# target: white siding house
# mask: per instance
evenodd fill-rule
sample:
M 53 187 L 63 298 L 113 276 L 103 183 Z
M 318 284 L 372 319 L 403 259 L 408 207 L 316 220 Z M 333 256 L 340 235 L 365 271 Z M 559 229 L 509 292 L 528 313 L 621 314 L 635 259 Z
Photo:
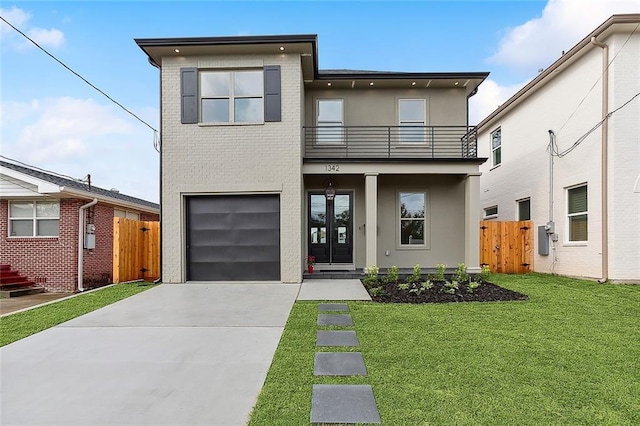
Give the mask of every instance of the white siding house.
M 561 57 L 478 125 L 478 156 L 490 158 L 481 168 L 481 214 L 486 219 L 503 221 L 531 219 L 536 227 L 534 271 L 623 282 L 640 282 L 640 14 L 626 15 L 614 15 Z M 548 232 L 541 232 L 537 229 L 550 223 Z M 554 146 L 552 158 L 549 148 L 551 140 Z

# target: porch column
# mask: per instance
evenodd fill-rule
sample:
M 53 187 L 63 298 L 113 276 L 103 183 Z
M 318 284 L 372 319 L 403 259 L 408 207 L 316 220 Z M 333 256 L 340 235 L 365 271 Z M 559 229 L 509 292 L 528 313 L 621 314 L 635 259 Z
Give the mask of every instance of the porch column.
M 365 173 L 365 239 L 366 243 L 365 256 L 366 262 L 365 267 L 377 265 L 377 181 L 378 173 Z
M 481 270 L 480 265 L 479 231 L 480 223 L 480 206 L 479 202 L 480 194 L 480 173 L 467 175 L 465 179 L 465 253 L 464 262 L 469 273 L 477 273 Z

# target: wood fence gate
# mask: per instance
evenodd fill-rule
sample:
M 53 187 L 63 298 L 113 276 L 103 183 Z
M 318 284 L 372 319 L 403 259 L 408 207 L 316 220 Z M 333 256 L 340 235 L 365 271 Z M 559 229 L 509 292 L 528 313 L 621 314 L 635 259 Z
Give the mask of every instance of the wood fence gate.
M 159 221 L 139 221 L 116 217 L 114 221 L 113 242 L 113 282 L 117 283 L 143 279 L 147 281 L 158 279 L 160 275 L 159 242 Z
M 480 221 L 480 260 L 481 266 L 487 265 L 492 272 L 503 273 L 525 273 L 533 271 L 533 221 Z

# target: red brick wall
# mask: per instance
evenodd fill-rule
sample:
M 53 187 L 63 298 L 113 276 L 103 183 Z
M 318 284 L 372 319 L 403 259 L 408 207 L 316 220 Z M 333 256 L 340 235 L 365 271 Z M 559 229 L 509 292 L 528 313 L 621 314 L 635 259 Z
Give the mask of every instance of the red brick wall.
M 9 264 L 23 275 L 52 292 L 72 292 L 77 290 L 78 208 L 88 202 L 87 200 L 63 199 L 60 203 L 60 225 L 58 237 L 35 238 L 8 238 L 8 200 L 0 200 L 0 263 Z M 86 289 L 112 283 L 113 242 L 113 229 L 114 207 L 99 203 L 93 207 L 93 222 L 96 227 L 96 248 L 92 250 L 85 249 L 83 253 L 83 282 Z M 141 220 L 158 220 L 159 215 L 140 212 Z
M 77 246 L 78 208 L 81 203 L 77 200 L 60 200 L 60 231 L 58 237 L 35 238 L 8 238 L 8 200 L 0 200 L 0 263 L 9 264 L 23 275 L 40 285 L 44 286 L 46 290 L 56 292 L 70 292 L 76 290 L 77 264 Z
M 140 212 L 140 220 L 143 221 L 159 221 L 159 214 L 148 213 L 144 212 Z
M 88 289 L 105 285 L 112 282 L 113 242 L 113 229 L 114 207 L 99 203 L 92 207 L 93 213 L 93 222 L 95 226 L 95 230 L 96 240 L 95 249 L 89 250 L 85 249 L 83 255 L 83 269 L 84 287 Z M 90 216 L 88 212 L 85 217 Z

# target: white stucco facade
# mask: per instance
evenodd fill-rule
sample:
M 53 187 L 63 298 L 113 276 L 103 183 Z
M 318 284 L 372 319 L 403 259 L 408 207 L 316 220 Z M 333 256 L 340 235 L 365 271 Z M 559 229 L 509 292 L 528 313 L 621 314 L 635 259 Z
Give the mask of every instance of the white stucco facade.
M 545 73 L 480 124 L 478 139 L 479 156 L 490 157 L 489 161 L 481 166 L 481 214 L 486 208 L 497 206 L 499 214 L 491 219 L 503 221 L 518 220 L 518 200 L 530 199 L 531 217 L 535 227 L 534 271 L 602 279 L 606 272 L 603 267 L 602 125 L 593 130 L 603 119 L 602 101 L 603 84 L 608 85 L 608 112 L 613 113 L 608 120 L 607 202 L 608 210 L 608 272 L 606 278 L 616 281 L 640 281 L 640 191 L 634 187 L 640 173 L 640 145 L 637 140 L 640 129 L 640 99 L 636 98 L 621 109 L 615 111 L 640 92 L 640 33 L 632 34 L 627 25 L 619 25 L 613 22 L 600 28 L 597 40 L 609 46 L 608 80 L 603 83 L 603 49 L 587 42 L 567 53 L 570 57 L 560 59 Z M 588 239 L 582 242 L 569 242 L 567 189 L 587 184 L 588 213 Z M 551 243 L 549 256 L 540 255 L 537 227 L 554 221 L 557 241 Z M 555 133 L 558 152 L 562 153 L 577 143 L 575 148 L 562 157 L 554 156 L 553 179 L 550 185 L 549 129 Z M 491 135 L 498 127 L 501 131 L 501 164 L 495 165 L 492 159 Z

